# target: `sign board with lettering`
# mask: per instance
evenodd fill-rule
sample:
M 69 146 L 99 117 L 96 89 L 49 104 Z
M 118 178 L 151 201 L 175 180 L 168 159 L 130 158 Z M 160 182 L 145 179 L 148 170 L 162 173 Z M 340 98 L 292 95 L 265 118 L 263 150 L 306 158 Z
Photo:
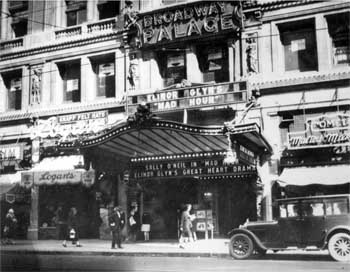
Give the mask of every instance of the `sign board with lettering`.
M 65 184 L 77 184 L 81 183 L 89 188 L 94 182 L 95 174 L 94 170 L 84 171 L 86 170 L 57 170 L 55 171 L 43 171 L 23 172 L 22 174 L 21 185 L 28 188 L 33 185 L 44 185 Z
M 36 124 L 32 128 L 31 134 L 31 138 L 34 139 L 37 137 L 45 138 L 50 137 L 54 138 L 55 137 L 65 140 L 69 139 L 71 140 L 75 138 L 79 135 L 89 134 L 98 132 L 106 128 L 106 125 L 108 121 L 108 111 L 95 111 L 97 112 L 92 112 L 72 114 L 60 116 L 56 117 L 57 116 L 51 117 L 46 120 L 38 120 Z
M 326 147 L 341 146 L 350 146 L 350 115 L 342 114 L 334 114 L 332 115 L 323 115 L 313 118 L 307 119 L 306 124 L 306 130 L 299 132 L 292 132 L 287 134 L 288 145 L 288 149 L 314 148 Z
M 23 158 L 23 156 L 24 144 L 20 143 L 21 144 L 16 144 L 0 145 L 0 161 L 5 161 L 22 160 Z
M 139 33 L 142 46 L 146 46 L 169 42 L 178 40 L 182 38 L 199 37 L 205 37 L 223 32 L 227 32 L 238 31 L 242 22 L 242 13 L 238 1 L 203 1 L 195 3 L 190 3 L 174 7 L 168 7 L 165 9 L 144 13 L 138 15 L 136 25 Z
M 244 82 L 235 82 L 220 84 L 215 84 L 175 89 L 163 90 L 163 91 L 135 96 L 130 96 L 128 101 L 129 105 L 130 113 L 135 112 L 138 104 L 149 103 L 151 112 L 170 111 L 178 110 L 182 109 L 213 106 L 243 102 L 247 100 L 247 84 Z
M 240 144 L 236 144 L 238 145 L 237 148 L 238 160 L 245 163 L 254 165 L 256 164 L 256 160 L 254 152 L 249 149 L 246 147 Z
M 204 176 L 232 175 L 236 176 L 244 174 L 256 174 L 256 165 L 246 165 L 242 164 L 226 165 L 223 164 L 223 158 L 218 158 L 216 159 L 208 159 L 184 161 L 179 160 L 175 161 L 159 162 L 151 162 L 147 163 L 143 162 L 142 163 L 138 162 L 131 165 L 130 178 L 136 180 L 140 179 L 157 178 L 186 177 L 195 176 L 199 177 Z

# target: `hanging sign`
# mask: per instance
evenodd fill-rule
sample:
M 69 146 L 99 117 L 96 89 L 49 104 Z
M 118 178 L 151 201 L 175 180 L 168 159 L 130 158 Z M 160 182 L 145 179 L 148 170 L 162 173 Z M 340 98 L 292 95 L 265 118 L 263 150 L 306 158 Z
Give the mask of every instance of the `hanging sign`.
M 23 158 L 23 154 L 24 144 L 20 143 L 21 144 L 16 144 L 0 145 L 0 161 L 7 161 L 22 160 Z
M 350 115 L 340 114 L 334 114 L 332 115 L 322 115 L 315 118 L 307 119 L 306 124 L 306 130 L 299 132 L 292 132 L 287 134 L 288 146 L 289 149 L 297 149 L 314 147 L 315 148 L 323 147 L 342 146 L 350 146 Z
M 139 14 L 136 23 L 142 43 L 142 46 L 153 45 L 159 43 L 164 43 L 174 41 L 181 38 L 200 37 L 204 37 L 217 34 L 223 32 L 238 31 L 242 22 L 242 13 L 238 1 L 200 1 L 202 2 L 184 4 L 183 6 L 170 7 L 160 10 Z
M 242 164 L 226 165 L 223 164 L 223 158 L 218 158 L 216 159 L 208 159 L 184 161 L 179 160 L 175 161 L 161 162 L 154 162 L 146 163 L 137 162 L 133 163 L 131 168 L 130 179 L 140 179 L 161 177 L 163 178 L 172 177 L 199 176 L 197 177 L 206 176 L 213 176 L 230 175 L 237 176 L 245 174 L 256 174 L 256 165 L 246 165 Z

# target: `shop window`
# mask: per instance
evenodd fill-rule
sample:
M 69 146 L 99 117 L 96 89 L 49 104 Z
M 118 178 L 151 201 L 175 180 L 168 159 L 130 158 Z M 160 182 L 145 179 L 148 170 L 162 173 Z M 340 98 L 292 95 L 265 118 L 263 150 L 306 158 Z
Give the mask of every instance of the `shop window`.
M 168 52 L 160 54 L 159 55 L 159 60 L 163 77 L 165 82 L 165 86 L 170 86 L 174 84 L 181 83 L 185 78 L 186 80 L 186 62 L 185 53 L 184 51 L 181 51 L 177 52 Z
M 96 80 L 96 96 L 99 97 L 115 97 L 115 68 L 113 55 L 98 59 L 91 61 L 93 66 L 93 70 L 95 74 Z
M 19 110 L 21 109 L 22 97 L 22 75 L 20 71 L 15 71 L 17 72 L 11 72 L 3 75 L 3 80 L 6 88 L 7 96 L 7 109 L 10 110 Z
M 81 24 L 87 20 L 87 2 L 85 1 L 66 1 L 66 11 L 67 27 Z
M 199 46 L 197 49 L 197 54 L 199 61 L 201 70 L 203 74 L 203 82 L 225 82 L 229 81 L 228 60 L 228 54 L 227 47 L 223 46 L 218 46 L 208 45 L 206 46 Z
M 59 69 L 62 80 L 63 86 L 63 101 L 66 102 L 80 102 L 80 62 L 69 62 L 67 63 L 59 64 Z
M 332 50 L 333 64 L 336 65 L 344 65 L 342 64 L 349 65 L 350 63 L 350 33 L 349 35 L 350 29 L 349 25 L 350 23 L 350 18 L 349 13 L 335 14 L 327 17 L 328 27 L 329 33 L 332 40 Z
M 98 7 L 99 15 L 99 19 L 101 20 L 114 17 L 120 14 L 120 1 L 105 1 L 99 0 Z
M 10 16 L 12 19 L 11 26 L 13 33 L 14 37 L 21 37 L 26 35 L 27 34 L 28 22 L 28 1 L 9 1 L 9 10 Z
M 314 21 L 309 20 L 307 21 L 301 21 L 285 24 L 279 26 L 281 40 L 284 51 L 284 61 L 285 71 L 299 71 L 301 72 L 306 71 L 317 70 L 318 66 L 317 55 L 317 49 L 315 35 L 315 28 Z

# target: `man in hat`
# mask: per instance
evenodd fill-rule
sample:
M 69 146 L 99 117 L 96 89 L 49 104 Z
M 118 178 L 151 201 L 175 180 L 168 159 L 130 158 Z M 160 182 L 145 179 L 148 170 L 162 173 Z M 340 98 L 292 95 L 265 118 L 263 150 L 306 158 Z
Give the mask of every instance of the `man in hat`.
M 115 249 L 115 244 L 117 243 L 118 248 L 122 248 L 121 244 L 122 240 L 122 236 L 121 233 L 123 228 L 125 224 L 125 220 L 121 211 L 121 207 L 117 206 L 113 209 L 113 212 L 111 216 L 109 218 L 109 225 L 111 229 L 112 235 L 112 243 L 111 248 L 114 249 Z
M 16 216 L 15 218 L 14 210 L 11 208 L 10 208 L 7 213 L 5 219 L 5 225 L 3 231 L 4 237 L 5 239 L 4 244 L 14 244 L 13 238 L 14 238 L 17 221 Z

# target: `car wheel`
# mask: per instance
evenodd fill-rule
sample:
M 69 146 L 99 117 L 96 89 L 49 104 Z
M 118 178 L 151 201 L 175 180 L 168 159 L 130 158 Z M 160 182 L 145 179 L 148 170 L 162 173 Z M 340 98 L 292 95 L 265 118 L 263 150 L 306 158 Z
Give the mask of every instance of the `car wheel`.
M 331 257 L 337 261 L 341 261 L 343 262 L 350 261 L 350 235 L 345 233 L 335 233 L 330 239 L 328 243 L 328 249 L 331 256 Z
M 236 259 L 245 259 L 249 257 L 252 253 L 254 248 L 253 243 L 250 237 L 245 234 L 237 234 L 233 235 L 230 241 L 229 247 L 231 256 L 232 256 Z

